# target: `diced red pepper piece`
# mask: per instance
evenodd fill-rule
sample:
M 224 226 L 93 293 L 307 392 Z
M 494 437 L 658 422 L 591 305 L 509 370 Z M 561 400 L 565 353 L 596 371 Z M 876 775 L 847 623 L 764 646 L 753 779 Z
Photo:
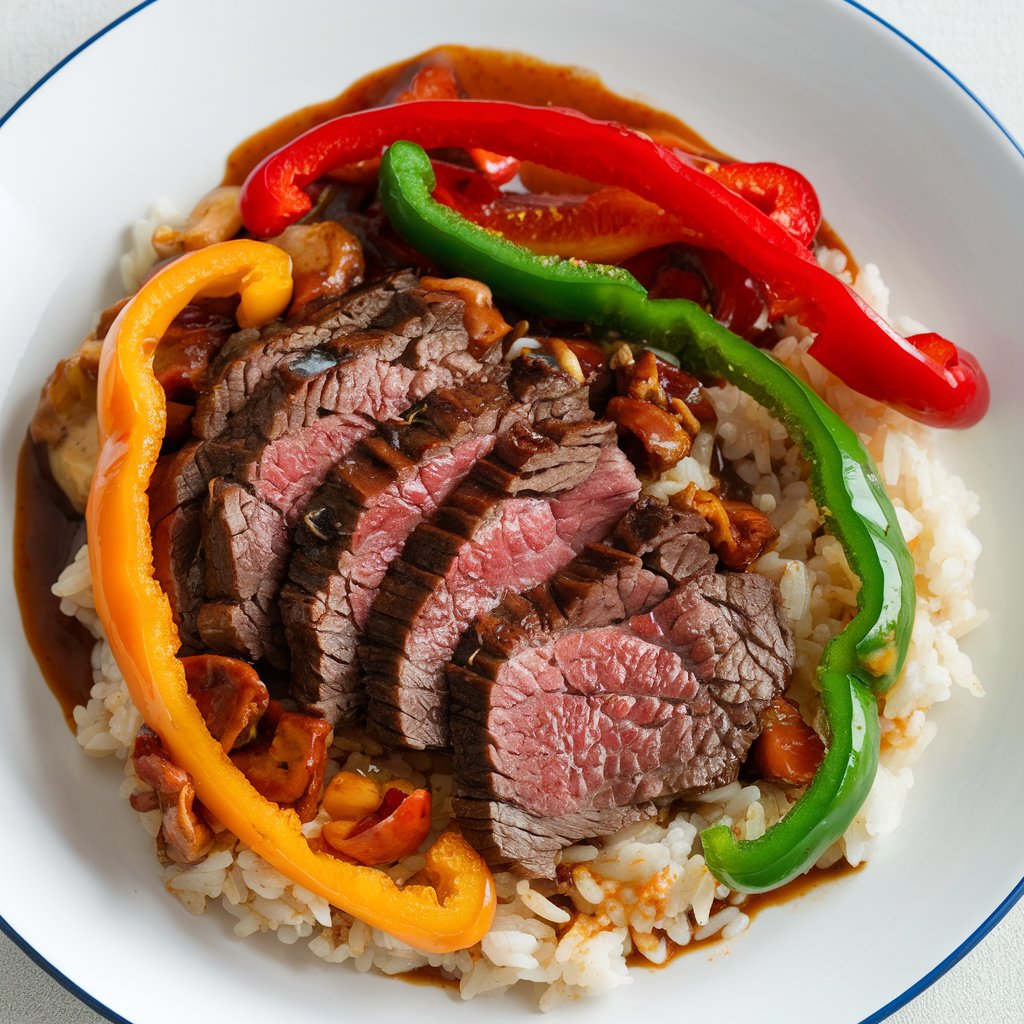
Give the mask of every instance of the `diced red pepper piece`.
M 728 163 L 711 167 L 708 173 L 738 195 L 745 199 L 778 224 L 803 245 L 808 246 L 813 242 L 821 223 L 821 208 L 815 189 L 804 176 L 792 168 L 773 163 Z
M 494 153 L 484 149 L 474 148 L 469 150 L 469 154 L 478 170 L 495 185 L 506 184 L 515 177 L 519 169 L 520 161 L 515 158 Z
M 353 828 L 332 829 L 332 825 L 343 823 L 330 823 L 323 828 L 324 840 L 336 851 L 366 866 L 392 863 L 414 852 L 429 834 L 431 818 L 431 798 L 428 790 L 420 789 L 408 794 L 397 788 L 388 789 L 379 808 L 359 821 Z

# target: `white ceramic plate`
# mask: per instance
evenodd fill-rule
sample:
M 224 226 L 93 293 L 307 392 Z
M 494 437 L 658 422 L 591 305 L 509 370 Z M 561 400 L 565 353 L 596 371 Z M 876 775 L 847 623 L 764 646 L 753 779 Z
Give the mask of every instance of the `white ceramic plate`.
M 977 585 L 993 619 L 968 647 L 989 692 L 983 702 L 960 693 L 937 713 L 941 732 L 918 769 L 904 824 L 868 869 L 797 902 L 766 912 L 734 943 L 683 957 L 665 971 L 635 973 L 635 984 L 604 999 L 558 1009 L 567 1020 L 598 1012 L 636 1018 L 683 1004 L 693 1017 L 755 1015 L 762 1024 L 878 1020 L 965 952 L 1021 892 L 1024 818 L 1014 812 L 1024 780 L 1018 724 L 1024 717 L 1024 691 L 1018 679 L 1009 584 L 1024 568 L 1015 520 L 1023 495 L 1019 464 L 1024 374 L 1018 336 L 1019 240 L 1024 234 L 1024 160 L 1006 135 L 959 85 L 891 30 L 840 0 L 698 0 L 623 4 L 610 0 L 521 0 L 512 7 L 457 0 L 370 5 L 311 0 L 285 6 L 274 0 L 211 4 L 199 0 L 145 6 L 94 41 L 19 107 L 0 130 L 0 281 L 6 357 L 1 364 L 3 537 L 11 537 L 15 457 L 42 379 L 90 326 L 93 311 L 120 295 L 116 267 L 128 223 L 164 194 L 184 208 L 218 179 L 226 152 L 244 135 L 297 106 L 333 95 L 363 72 L 449 40 L 511 48 L 599 69 L 613 88 L 642 95 L 682 116 L 720 147 L 741 157 L 792 163 L 816 182 L 828 217 L 862 260 L 880 263 L 899 308 L 970 346 L 982 357 L 994 387 L 993 411 L 980 429 L 944 440 L 948 453 L 985 500 L 977 525 L 988 550 Z M 6 680 L 0 735 L 0 910 L 10 931 L 106 1012 L 142 1024 L 243 1017 L 251 1024 L 340 1018 L 443 1020 L 486 1012 L 496 1024 L 528 1013 L 533 1001 L 516 995 L 463 1006 L 441 989 L 419 988 L 325 964 L 270 937 L 235 941 L 223 913 L 193 920 L 163 891 L 149 841 L 118 797 L 119 766 L 81 756 L 24 643 L 12 591 L 9 541 L 0 546 Z

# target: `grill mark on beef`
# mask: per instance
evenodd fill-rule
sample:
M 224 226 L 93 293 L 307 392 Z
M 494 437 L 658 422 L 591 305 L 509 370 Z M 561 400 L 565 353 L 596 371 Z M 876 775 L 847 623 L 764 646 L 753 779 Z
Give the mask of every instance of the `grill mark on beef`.
M 167 547 L 169 575 L 175 578 L 176 608 L 183 634 L 198 638 L 218 651 L 286 663 L 282 631 L 272 609 L 285 564 L 279 557 L 268 567 L 260 564 L 267 551 L 281 552 L 303 505 L 341 453 L 376 427 L 376 420 L 395 416 L 428 391 L 479 370 L 482 363 L 468 351 L 469 340 L 462 325 L 462 300 L 447 293 L 422 293 L 411 274 L 403 274 L 362 295 L 361 319 L 336 313 L 354 308 L 343 300 L 320 311 L 329 327 L 293 328 L 277 325 L 267 329 L 258 342 L 237 339 L 212 374 L 236 410 L 218 437 L 198 441 L 165 463 L 151 490 L 151 509 L 156 523 L 182 505 L 201 500 L 203 544 L 197 558 L 209 574 L 214 603 L 249 601 L 254 603 L 241 617 L 226 614 L 226 608 L 203 612 L 203 583 L 196 589 L 194 565 L 170 561 L 175 549 Z M 219 483 L 239 484 L 262 508 L 247 505 L 249 518 L 272 536 L 237 529 L 237 518 L 221 510 L 222 500 L 237 493 Z M 246 622 L 245 637 L 231 644 L 228 622 Z M 241 584 L 237 593 L 225 580 L 244 581 L 258 571 L 261 589 Z M 369 329 L 357 329 L 369 314 L 376 317 Z M 216 550 L 216 567 L 203 553 Z
M 493 676 L 502 662 L 529 644 L 542 643 L 549 633 L 570 627 L 579 629 L 610 624 L 651 608 L 668 593 L 670 583 L 676 585 L 713 570 L 718 562 L 705 538 L 707 524 L 698 514 L 669 507 L 649 498 L 642 498 L 624 515 L 605 543 L 587 545 L 580 554 L 549 580 L 522 594 L 510 594 L 491 612 L 478 616 L 457 649 L 452 668 L 474 662 L 465 685 L 472 685 L 473 675 Z
M 199 504 L 194 502 L 176 509 L 153 527 L 152 536 L 154 574 L 165 592 L 185 650 L 197 650 L 202 646 L 196 625 L 203 585 L 203 566 L 201 556 L 201 522 Z
M 575 426 L 557 422 L 558 443 L 518 424 L 453 494 L 431 522 L 418 525 L 382 583 L 364 632 L 370 730 L 377 738 L 419 748 L 445 746 L 448 741 L 448 698 L 444 672 L 462 633 L 475 616 L 494 607 L 506 593 L 526 590 L 546 579 L 572 559 L 582 547 L 603 537 L 636 497 L 639 486 L 631 467 L 616 445 L 609 424 L 582 421 Z M 552 490 L 560 484 L 568 489 L 540 495 L 527 485 L 540 479 Z M 559 451 L 563 453 L 560 473 L 557 469 Z
M 524 843 L 510 823 L 521 820 L 495 806 L 504 802 L 536 820 L 586 814 L 592 837 L 618 830 L 618 809 L 670 795 L 690 795 L 732 782 L 758 732 L 764 708 L 787 685 L 796 653 L 773 582 L 756 574 L 704 574 L 679 587 L 652 609 L 616 625 L 562 629 L 531 643 L 520 644 L 509 659 L 476 656 L 471 664 L 448 670 L 452 680 L 457 814 L 464 815 L 466 836 L 499 864 L 516 863 L 548 877 L 554 873 L 553 858 L 539 865 L 537 853 L 521 859 Z
M 157 522 L 179 505 L 202 496 L 207 481 L 220 470 L 207 462 L 209 442 L 219 439 L 228 450 L 226 457 L 249 437 L 267 435 L 259 420 L 267 415 L 266 403 L 248 408 L 249 403 L 271 384 L 280 365 L 291 357 L 302 367 L 302 353 L 315 349 L 352 355 L 360 348 L 359 334 L 370 331 L 413 338 L 428 325 L 456 329 L 448 308 L 438 310 L 440 323 L 419 299 L 418 283 L 414 275 L 405 270 L 351 294 L 330 301 L 313 313 L 311 319 L 297 325 L 277 321 L 262 329 L 247 329 L 234 334 L 220 350 L 208 372 L 203 393 L 199 396 L 191 427 L 198 439 L 159 461 L 150 486 L 151 520 Z M 244 412 L 243 422 L 235 423 L 236 414 Z
M 204 562 L 199 541 L 200 505 L 210 479 L 217 474 L 216 464 L 211 464 L 208 444 L 231 424 L 235 427 L 235 439 L 228 435 L 221 460 L 229 466 L 246 435 L 264 436 L 254 415 L 251 428 L 231 421 L 234 414 L 243 410 L 249 398 L 264 387 L 279 364 L 289 355 L 345 338 L 361 330 L 397 328 L 400 334 L 421 323 L 411 314 L 403 293 L 418 286 L 414 275 L 404 271 L 326 304 L 299 326 L 276 322 L 261 330 L 249 329 L 236 333 L 222 346 L 208 372 L 205 392 L 200 395 L 191 425 L 199 438 L 158 461 L 149 489 L 150 510 L 157 575 L 168 596 L 185 645 L 198 650 L 203 645 L 198 633 L 197 616 L 202 603 Z M 183 544 L 182 536 L 195 537 L 195 543 Z
M 204 549 L 217 552 L 220 574 L 227 570 L 231 577 L 259 576 L 259 595 L 234 588 L 223 597 L 242 602 L 257 600 L 245 618 L 256 619 L 264 608 L 273 605 L 286 570 L 286 555 L 264 563 L 267 551 L 288 551 L 291 532 L 309 500 L 332 466 L 375 427 L 378 420 L 393 418 L 438 386 L 447 386 L 482 368 L 466 348 L 470 342 L 461 324 L 461 301 L 449 299 L 430 305 L 432 311 L 451 306 L 459 310 L 459 329 L 428 333 L 413 339 L 382 333 L 360 335 L 361 351 L 354 358 L 347 352 L 333 364 L 324 356 L 310 366 L 308 352 L 300 355 L 300 372 L 295 373 L 291 361 L 278 368 L 274 382 L 235 419 L 250 419 L 249 407 L 265 403 L 275 414 L 263 416 L 265 443 L 230 461 L 230 478 L 244 485 L 262 510 L 250 519 L 260 527 L 237 533 L 221 507 L 221 492 L 212 491 L 204 521 Z M 255 658 L 265 656 L 278 664 L 288 664 L 283 633 L 269 617 L 264 629 L 228 647 L 227 652 Z M 200 611 L 199 631 L 205 642 L 203 615 Z M 207 449 L 215 454 L 223 449 L 217 442 Z M 224 633 L 218 632 L 218 643 L 224 644 Z M 321 365 L 329 365 L 323 372 L 313 372 Z M 207 559 L 208 573 L 215 559 Z
M 405 297 L 406 292 L 417 287 L 418 282 L 410 271 L 399 271 L 381 281 L 348 294 L 308 314 L 298 326 L 279 321 L 262 330 L 248 329 L 234 334 L 220 351 L 208 374 L 207 385 L 197 403 L 193 429 L 197 437 L 210 440 L 222 433 L 233 416 L 243 408 L 250 397 L 271 375 L 280 361 L 291 353 L 313 350 L 338 338 L 375 327 L 410 336 L 423 332 L 422 309 L 410 306 Z
M 356 652 L 357 639 L 388 566 L 400 554 L 411 530 L 440 506 L 451 491 L 492 448 L 513 404 L 502 368 L 495 368 L 487 376 L 460 388 L 438 389 L 412 410 L 404 422 L 389 423 L 341 459 L 309 502 L 294 536 L 296 548 L 289 567 L 289 583 L 281 589 L 280 606 L 291 653 L 292 692 L 301 704 L 336 723 L 353 721 L 361 715 L 366 699 L 357 673 Z

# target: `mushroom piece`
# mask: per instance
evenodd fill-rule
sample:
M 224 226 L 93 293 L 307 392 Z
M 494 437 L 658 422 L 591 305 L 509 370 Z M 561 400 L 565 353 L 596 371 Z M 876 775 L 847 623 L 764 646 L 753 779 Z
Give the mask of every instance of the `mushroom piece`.
M 656 475 L 674 466 L 691 452 L 692 437 L 676 417 L 652 402 L 629 397 L 617 396 L 609 401 L 606 411 L 607 418 L 615 422 L 623 448 L 641 472 Z
M 722 563 L 731 569 L 744 569 L 757 559 L 767 546 L 778 537 L 778 531 L 765 514 L 747 502 L 721 498 L 690 483 L 685 490 L 673 496 L 673 504 L 695 511 L 707 521 L 711 528 L 711 544 Z
M 291 257 L 294 286 L 289 315 L 294 316 L 306 306 L 317 300 L 344 294 L 362 282 L 365 269 L 362 247 L 357 237 L 336 221 L 325 220 L 314 223 L 290 225 L 280 235 L 268 240 Z
M 29 435 L 34 442 L 47 444 L 50 469 L 55 481 L 77 513 L 84 514 L 87 500 L 98 457 L 98 429 L 96 407 L 98 370 L 103 337 L 127 298 L 104 310 L 100 316 L 96 327 L 83 341 L 73 354 L 59 362 L 41 389 L 39 402 L 29 426 Z
M 191 211 L 184 226 L 177 228 L 166 225 L 160 225 L 154 229 L 151 239 L 152 246 L 162 260 L 234 238 L 243 226 L 239 204 L 240 188 L 236 186 L 219 186 L 203 197 Z
M 499 310 L 494 306 L 492 293 L 489 287 L 482 282 L 463 277 L 447 278 L 425 276 L 420 280 L 423 288 L 438 292 L 446 292 L 456 294 L 463 300 L 464 306 L 463 318 L 464 326 L 477 351 L 484 352 L 512 331 L 512 326 L 507 323 Z
M 261 795 L 283 806 L 293 805 L 301 821 L 307 821 L 316 816 L 323 790 L 326 755 L 329 738 L 333 732 L 331 725 L 325 720 L 294 712 L 285 711 L 276 701 L 271 701 L 267 711 L 260 721 L 255 738 L 252 742 L 231 752 L 231 760 Z
M 225 751 L 244 745 L 255 737 L 257 725 L 269 705 L 268 690 L 252 666 L 236 658 L 210 654 L 181 657 L 189 693 L 195 702 L 212 736 L 220 741 Z

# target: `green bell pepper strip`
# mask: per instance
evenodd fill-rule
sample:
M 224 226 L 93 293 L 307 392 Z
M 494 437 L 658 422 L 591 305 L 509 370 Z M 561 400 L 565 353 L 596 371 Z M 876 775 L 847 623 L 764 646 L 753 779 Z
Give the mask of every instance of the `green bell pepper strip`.
M 758 839 L 737 841 L 725 824 L 711 827 L 701 834 L 706 862 L 716 878 L 738 891 L 757 892 L 775 888 L 808 869 L 847 828 L 866 799 L 877 770 L 880 740 L 876 696 L 889 688 L 900 674 L 906 657 L 915 611 L 914 567 L 893 509 L 871 458 L 856 434 L 824 401 L 774 359 L 721 326 L 699 306 L 683 299 L 650 300 L 642 286 L 624 269 L 537 255 L 477 226 L 431 198 L 435 178 L 426 152 L 411 142 L 395 142 L 384 155 L 380 172 L 380 199 L 394 227 L 406 241 L 437 264 L 486 282 L 496 293 L 542 316 L 587 323 L 609 335 L 659 346 L 678 356 L 687 369 L 708 377 L 726 379 L 752 396 L 785 425 L 810 465 L 811 488 L 829 531 L 840 541 L 852 570 L 861 580 L 855 617 L 826 647 L 818 667 L 822 704 L 828 720 L 828 751 L 811 784 L 788 814 Z

